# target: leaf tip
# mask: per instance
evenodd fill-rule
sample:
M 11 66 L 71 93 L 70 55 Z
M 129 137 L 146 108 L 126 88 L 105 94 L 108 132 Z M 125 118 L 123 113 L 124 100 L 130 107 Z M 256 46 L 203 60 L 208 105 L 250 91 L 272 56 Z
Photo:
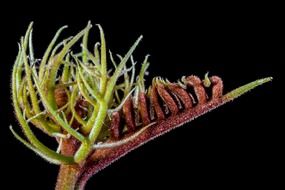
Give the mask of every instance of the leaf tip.
M 244 85 L 234 90 L 233 90 L 225 95 L 224 98 L 226 100 L 232 100 L 244 94 L 257 87 L 273 80 L 273 77 L 267 77 L 265 78 L 259 79 Z

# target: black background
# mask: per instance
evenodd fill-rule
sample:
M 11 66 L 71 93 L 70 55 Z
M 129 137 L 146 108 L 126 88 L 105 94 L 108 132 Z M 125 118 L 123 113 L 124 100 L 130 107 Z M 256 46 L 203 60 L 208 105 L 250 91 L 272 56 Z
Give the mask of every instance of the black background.
M 283 15 L 275 15 L 275 10 L 245 6 L 235 9 L 231 5 L 227 9 L 202 6 L 198 7 L 181 4 L 165 4 L 155 7 L 151 4 L 131 4 L 125 7 L 118 7 L 110 3 L 108 7 L 102 8 L 92 4 L 84 4 L 85 10 L 79 6 L 64 10 L 54 6 L 43 12 L 44 4 L 39 8 L 34 8 L 29 11 L 18 12 L 9 8 L 9 14 L 1 16 L 1 48 L 0 79 L 1 83 L 0 104 L 1 125 L 0 129 L 1 167 L 3 186 L 10 185 L 6 189 L 53 189 L 57 175 L 58 167 L 47 163 L 26 148 L 13 138 L 8 128 L 10 124 L 19 129 L 13 113 L 10 96 L 10 76 L 12 67 L 17 51 L 17 43 L 25 31 L 30 21 L 34 21 L 34 44 L 36 56 L 40 58 L 57 29 L 63 25 L 69 25 L 69 29 L 64 33 L 66 36 L 73 35 L 84 27 L 90 19 L 93 24 L 100 23 L 104 29 L 108 47 L 115 53 L 124 54 L 141 33 L 145 37 L 135 53 L 135 60 L 142 61 L 146 53 L 151 54 L 148 82 L 155 76 L 162 76 L 174 81 L 185 75 L 195 74 L 201 77 L 208 71 L 223 78 L 226 92 L 241 85 L 262 77 L 273 76 L 274 81 L 256 89 L 235 101 L 201 117 L 190 123 L 132 152 L 92 178 L 88 184 L 87 189 L 114 188 L 124 189 L 145 188 L 166 188 L 173 185 L 178 189 L 210 186 L 222 188 L 241 187 L 271 187 L 277 184 L 281 177 L 277 173 L 282 169 L 278 161 L 281 149 L 277 149 L 281 142 L 280 135 L 280 128 L 285 124 L 277 124 L 277 107 L 281 107 L 282 101 L 278 99 L 276 87 L 283 88 L 277 84 L 281 77 L 278 73 L 277 67 L 284 62 L 284 48 L 281 28 Z M 97 28 L 93 27 L 91 40 L 98 41 L 99 37 Z

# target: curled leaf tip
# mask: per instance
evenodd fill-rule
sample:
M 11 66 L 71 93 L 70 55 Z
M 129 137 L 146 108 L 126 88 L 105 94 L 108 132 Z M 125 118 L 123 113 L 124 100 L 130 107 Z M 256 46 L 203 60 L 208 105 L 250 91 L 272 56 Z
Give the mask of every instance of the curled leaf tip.
M 204 77 L 203 83 L 205 87 L 210 87 L 211 83 L 211 82 L 208 76 L 209 72 L 207 72 Z

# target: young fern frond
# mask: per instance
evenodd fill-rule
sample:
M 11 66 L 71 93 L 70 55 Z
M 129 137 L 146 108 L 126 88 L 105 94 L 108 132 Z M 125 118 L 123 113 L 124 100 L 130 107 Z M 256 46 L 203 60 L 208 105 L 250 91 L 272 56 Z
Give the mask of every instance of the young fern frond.
M 90 21 L 87 26 L 77 34 L 57 43 L 58 38 L 67 25 L 59 29 L 48 46 L 40 62 L 35 56 L 32 37 L 33 23 L 29 25 L 25 35 L 19 43 L 19 51 L 13 68 L 12 79 L 12 99 L 15 113 L 23 132 L 24 138 L 19 135 L 11 126 L 10 129 L 15 138 L 44 159 L 54 164 L 60 164 L 61 168 L 56 189 L 82 189 L 89 178 L 97 172 L 134 149 L 157 137 L 166 133 L 222 105 L 259 86 L 272 80 L 272 77 L 256 80 L 225 94 L 223 92 L 223 80 L 217 76 L 210 76 L 207 72 L 202 81 L 198 76 L 192 75 L 182 78 L 177 82 L 173 83 L 162 77 L 153 78 L 151 87 L 145 87 L 145 78 L 149 64 L 149 55 L 145 56 L 138 75 L 136 71 L 136 63 L 132 55 L 142 39 L 142 35 L 137 39 L 124 56 L 117 55 L 119 61 L 117 63 L 110 50 L 107 49 L 105 36 L 102 28 L 99 24 L 100 42 L 95 43 L 93 52 L 88 50 L 89 34 L 92 26 Z M 33 131 L 34 126 L 58 142 L 58 150 L 53 150 L 41 142 Z M 73 46 L 82 39 L 81 52 L 72 52 Z M 111 61 L 113 68 L 108 68 L 108 61 Z

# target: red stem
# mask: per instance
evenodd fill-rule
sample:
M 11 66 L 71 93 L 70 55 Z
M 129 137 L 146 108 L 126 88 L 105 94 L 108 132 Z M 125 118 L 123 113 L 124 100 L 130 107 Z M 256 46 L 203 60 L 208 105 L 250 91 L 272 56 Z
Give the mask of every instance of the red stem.
M 112 163 L 125 155 L 131 151 L 161 135 L 186 123 L 191 121 L 197 117 L 202 115 L 228 102 L 229 100 L 225 98 L 219 98 L 208 102 L 205 104 L 186 110 L 183 112 L 173 116 L 171 116 L 155 125 L 154 125 L 146 130 L 135 139 L 123 145 L 116 148 L 112 148 L 100 149 L 96 150 L 90 157 L 89 160 L 82 169 L 76 185 L 77 189 L 83 190 L 89 178 Z

